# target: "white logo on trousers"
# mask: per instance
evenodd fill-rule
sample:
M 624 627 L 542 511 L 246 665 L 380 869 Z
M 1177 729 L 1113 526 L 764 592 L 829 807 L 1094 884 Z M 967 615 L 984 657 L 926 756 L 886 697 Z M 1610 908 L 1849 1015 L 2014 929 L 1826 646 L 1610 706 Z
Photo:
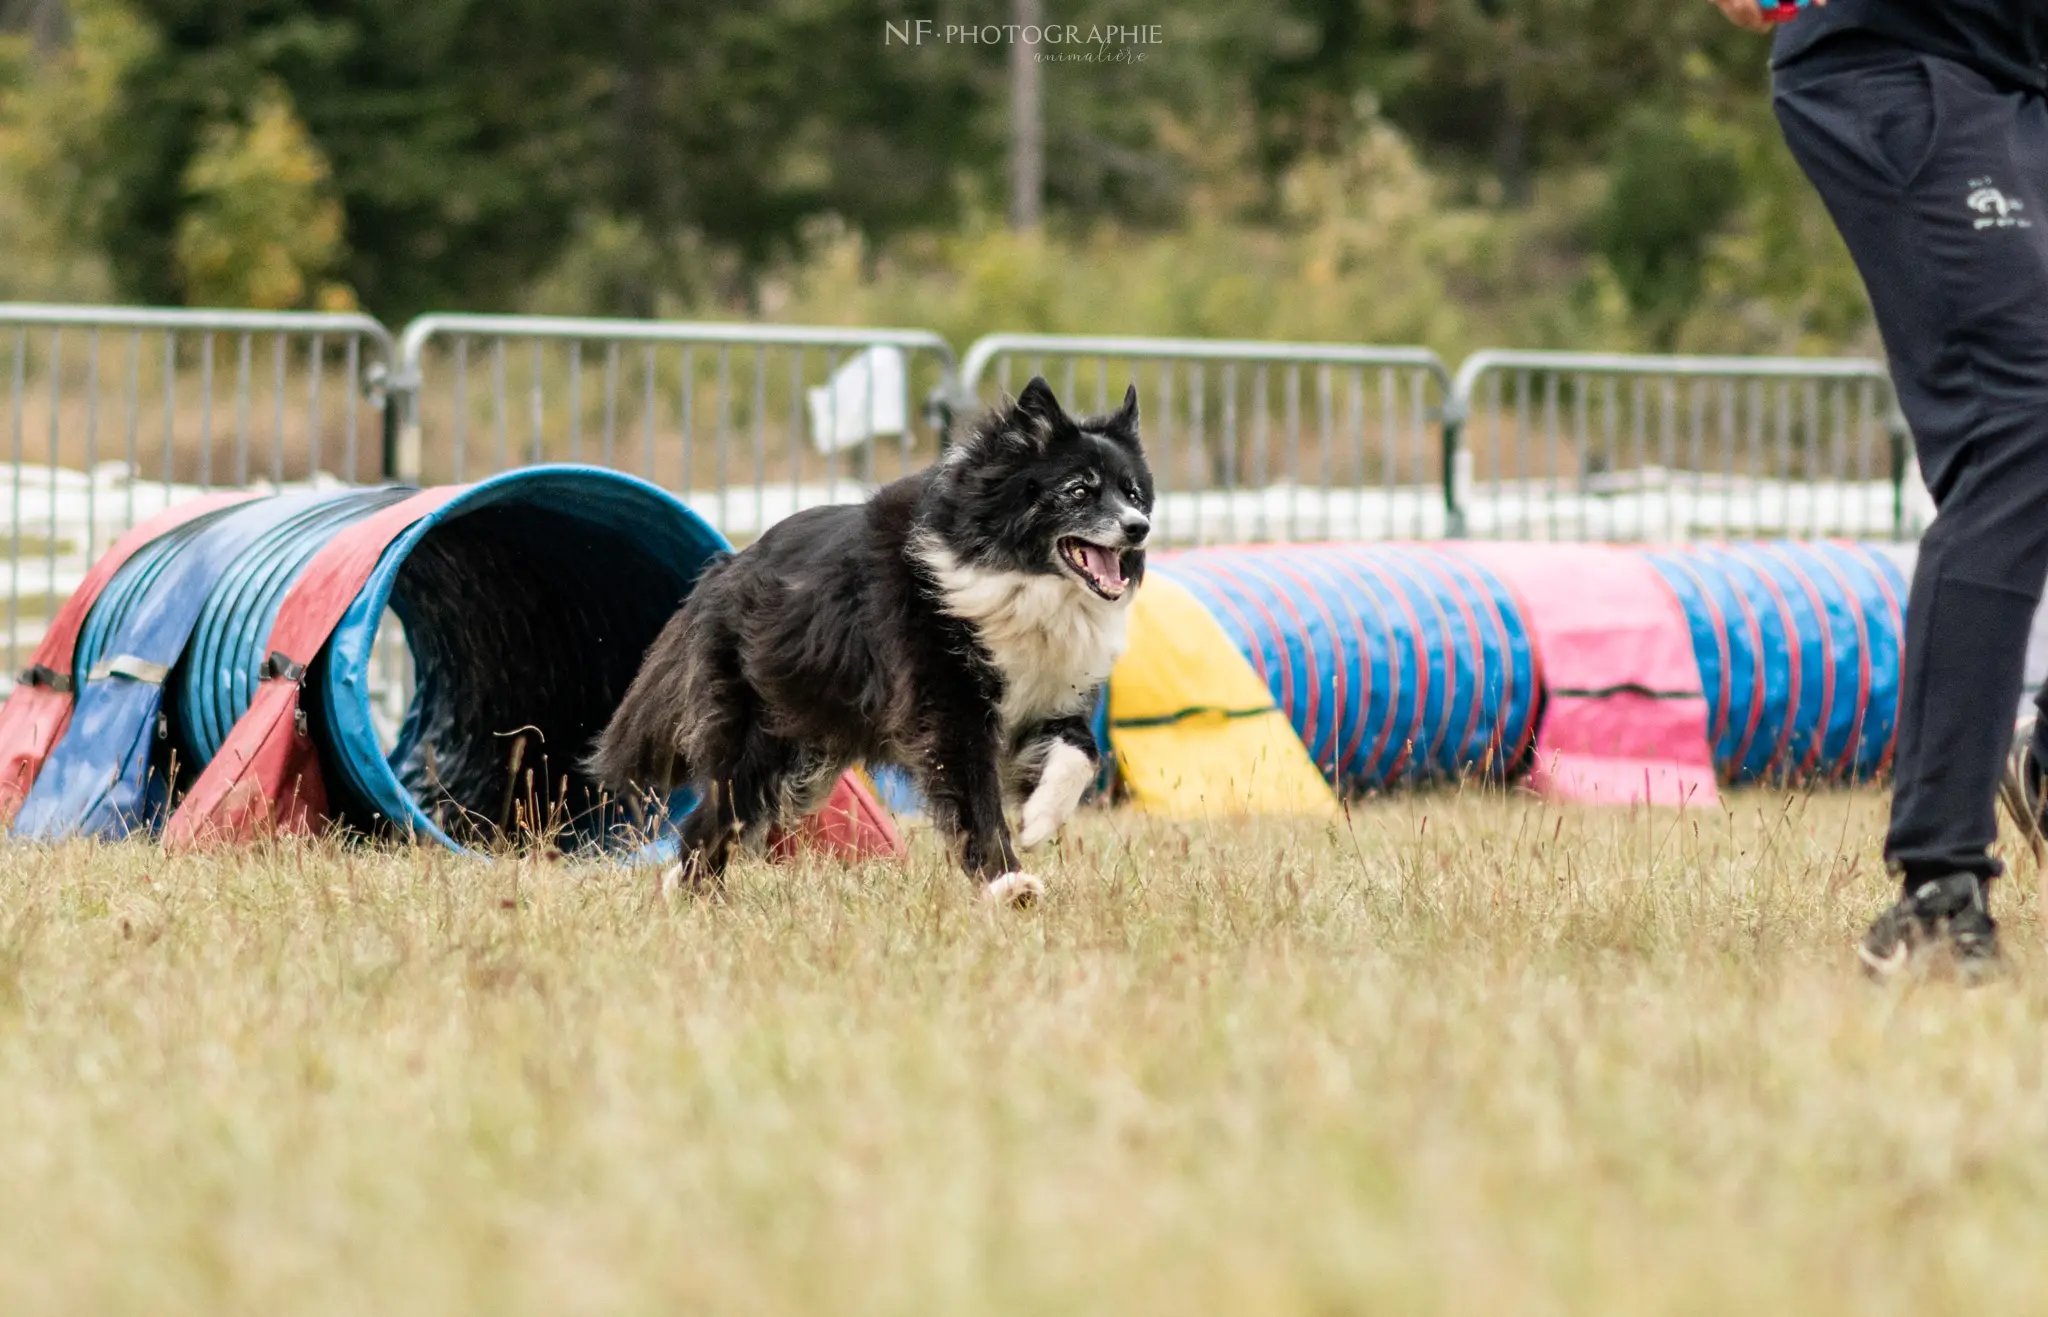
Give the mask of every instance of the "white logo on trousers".
M 1972 222 L 1976 230 L 1991 228 L 2032 228 L 2031 220 L 2021 217 L 2016 213 L 2024 209 L 2024 201 L 2007 196 L 1987 177 L 1969 180 L 1970 191 L 1965 203 L 1980 216 Z

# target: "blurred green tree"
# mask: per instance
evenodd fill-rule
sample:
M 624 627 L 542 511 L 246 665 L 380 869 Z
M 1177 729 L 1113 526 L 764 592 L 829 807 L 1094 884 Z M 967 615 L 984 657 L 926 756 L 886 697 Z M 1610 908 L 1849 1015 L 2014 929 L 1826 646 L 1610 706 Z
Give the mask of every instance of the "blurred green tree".
M 331 172 L 325 157 L 310 140 L 284 89 L 273 83 L 261 91 L 246 124 L 222 123 L 210 126 L 186 171 L 185 188 L 189 203 L 180 221 L 174 247 L 181 284 L 188 301 L 199 304 L 284 309 L 316 304 L 327 309 L 350 309 L 355 301 L 348 287 L 323 278 L 340 263 L 344 216 L 331 191 Z
M 436 307 L 729 314 L 865 315 L 989 328 L 988 318 L 1086 326 L 1117 308 L 1164 332 L 1407 333 L 1559 344 L 1824 347 L 1868 336 L 1860 288 L 1820 207 L 1779 143 L 1764 97 L 1764 47 L 1702 6 L 1627 7 L 1582 0 L 1042 0 L 1046 21 L 1078 27 L 1157 28 L 1163 39 L 1044 66 L 1045 232 L 1023 244 L 992 236 L 1007 158 L 1006 49 L 980 41 L 891 38 L 924 19 L 927 33 L 1007 21 L 1002 0 L 0 0 L 0 292 L 308 305 L 348 295 L 389 321 Z M 1104 299 L 1066 284 L 1108 280 Z
M 1629 109 L 1649 100 L 1670 99 L 1689 56 L 1710 51 L 1718 69 L 1750 95 L 1762 93 L 1763 53 L 1753 37 L 1736 31 L 1706 5 L 1618 5 L 1600 0 L 1283 0 L 1266 6 L 1215 0 L 1233 19 L 1235 60 L 1244 68 L 1268 165 L 1279 170 L 1303 154 L 1327 152 L 1355 131 L 1361 113 L 1379 108 L 1438 162 L 1480 167 L 1489 180 L 1487 194 L 1516 205 L 1529 200 L 1536 171 L 1600 155 Z M 1360 91 L 1370 92 L 1374 103 L 1360 104 Z
M 125 296 L 171 302 L 189 295 L 177 246 L 187 210 L 196 200 L 189 183 L 193 163 L 222 124 L 251 130 L 271 86 L 283 87 L 330 172 L 347 224 L 341 275 L 373 309 L 396 316 L 439 303 L 505 304 L 551 253 L 568 218 L 595 182 L 588 131 L 598 74 L 570 43 L 580 30 L 565 7 L 538 0 L 354 0 L 133 0 L 153 39 L 120 79 L 116 121 L 93 164 L 105 201 L 97 210 L 98 236 Z
M 1682 118 L 1664 108 L 1639 108 L 1623 123 L 1611 161 L 1606 198 L 1595 220 L 1595 240 L 1654 347 L 1669 351 L 1684 320 L 1703 293 L 1709 241 L 1741 203 L 1743 179 L 1735 152 L 1724 144 L 1693 134 Z
M 998 126 L 980 113 L 992 51 L 938 51 L 935 58 L 883 58 L 883 0 L 777 0 L 747 7 L 704 0 L 620 0 L 603 6 L 518 0 L 132 0 L 154 39 L 121 77 L 117 115 L 124 128 L 92 161 L 105 202 L 95 219 L 125 294 L 156 302 L 183 294 L 175 241 L 189 197 L 185 176 L 213 124 L 251 124 L 266 85 L 282 85 L 325 160 L 348 221 L 342 274 L 367 305 L 395 319 L 434 305 L 507 306 L 562 251 L 579 213 L 606 212 L 639 222 L 658 244 L 692 230 L 754 268 L 790 248 L 807 217 L 831 211 L 878 235 L 943 219 L 957 200 L 956 171 L 990 156 Z

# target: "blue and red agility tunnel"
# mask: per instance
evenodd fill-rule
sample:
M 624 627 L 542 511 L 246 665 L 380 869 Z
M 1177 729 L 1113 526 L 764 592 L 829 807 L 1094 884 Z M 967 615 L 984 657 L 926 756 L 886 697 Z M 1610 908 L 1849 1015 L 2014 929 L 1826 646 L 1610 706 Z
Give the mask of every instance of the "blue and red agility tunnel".
M 562 849 L 643 854 L 689 802 L 672 802 L 670 819 L 638 817 L 583 776 L 580 760 L 630 682 L 644 651 L 725 541 L 676 499 L 644 481 L 592 467 L 536 467 L 467 486 L 205 499 L 139 527 L 113 548 L 64 607 L 0 715 L 0 807 L 27 840 L 162 832 L 168 844 L 187 847 L 332 826 L 467 847 L 543 837 Z M 902 842 L 858 778 L 850 776 L 782 852 L 807 842 L 850 855 L 901 854 Z M 414 672 L 412 700 L 394 747 L 380 742 L 371 714 L 372 650 L 388 611 L 401 621 Z
M 1711 716 L 1710 737 L 1716 765 L 1728 782 L 1869 779 L 1888 767 L 1894 744 L 1903 656 L 1903 620 L 1909 582 L 1890 555 L 1864 546 L 1822 542 L 1699 547 L 1649 552 L 1648 559 L 1677 596 L 1684 610 Z
M 1416 546 L 1343 544 L 1199 550 L 1168 556 L 1154 570 L 1200 600 L 1267 685 L 1325 776 L 1345 789 L 1363 789 L 1452 776 L 1487 765 L 1502 773 L 1522 758 L 1534 736 L 1539 698 L 1533 651 L 1526 622 L 1504 583 L 1489 569 L 1461 555 Z
M 1718 783 L 1866 780 L 1887 768 L 1895 733 L 1907 581 L 1892 550 L 1835 542 L 1656 548 L 1578 544 L 1296 545 L 1206 549 L 1160 555 L 1138 600 L 1131 648 L 1111 678 L 1109 730 L 1126 788 L 1137 803 L 1171 813 L 1205 813 L 1253 786 L 1218 760 L 1265 754 L 1261 790 L 1281 806 L 1308 808 L 1338 792 L 1522 770 L 1549 794 L 1592 801 L 1711 802 Z M 1308 757 L 1295 766 L 1248 730 L 1264 714 L 1285 718 Z
M 534 467 L 463 487 L 212 496 L 172 510 L 123 536 L 61 610 L 0 714 L 0 812 L 25 839 L 158 833 L 179 848 L 331 827 L 466 848 L 542 837 L 560 849 L 658 857 L 687 799 L 648 819 L 607 798 L 580 766 L 660 628 L 725 541 L 678 500 L 644 481 L 593 467 Z M 1276 545 L 1161 554 L 1134 607 L 1130 650 L 1114 671 L 1098 725 L 1135 803 L 1172 812 L 1320 810 L 1336 793 L 1522 772 L 1553 795 L 1605 801 L 1702 802 L 1722 783 L 1865 779 L 1886 770 L 1895 732 L 1908 560 L 1887 547 L 1785 543 L 1648 549 L 1597 545 Z M 903 853 L 889 816 L 855 773 L 779 852 L 814 843 L 847 855 Z M 394 741 L 378 736 L 371 679 L 380 628 L 395 615 L 414 670 L 411 701 Z

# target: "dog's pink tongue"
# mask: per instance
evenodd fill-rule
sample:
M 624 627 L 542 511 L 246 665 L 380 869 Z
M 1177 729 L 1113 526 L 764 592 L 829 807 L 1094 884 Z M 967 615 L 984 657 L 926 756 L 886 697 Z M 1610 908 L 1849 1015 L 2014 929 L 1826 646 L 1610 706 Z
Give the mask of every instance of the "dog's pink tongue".
M 1091 544 L 1082 544 L 1081 554 L 1085 567 L 1096 580 L 1106 586 L 1122 587 L 1125 583 L 1121 568 L 1121 553 Z

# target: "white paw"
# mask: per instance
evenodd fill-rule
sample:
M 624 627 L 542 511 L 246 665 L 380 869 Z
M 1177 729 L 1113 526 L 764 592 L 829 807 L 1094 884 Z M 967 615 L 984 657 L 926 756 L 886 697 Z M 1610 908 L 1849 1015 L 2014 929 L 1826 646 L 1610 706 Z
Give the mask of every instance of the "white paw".
M 1034 904 L 1044 895 L 1044 882 L 1034 875 L 1020 871 L 1014 871 L 1002 875 L 987 884 L 983 891 L 983 900 L 990 908 L 1025 908 Z
M 685 863 L 678 862 L 665 869 L 660 876 L 658 887 L 659 896 L 665 901 L 674 899 L 682 889 L 686 870 Z
M 1096 771 L 1095 765 L 1083 751 L 1065 742 L 1059 742 L 1049 751 L 1037 785 L 1023 807 L 1017 844 L 1024 849 L 1033 849 L 1049 841 L 1072 816 Z

